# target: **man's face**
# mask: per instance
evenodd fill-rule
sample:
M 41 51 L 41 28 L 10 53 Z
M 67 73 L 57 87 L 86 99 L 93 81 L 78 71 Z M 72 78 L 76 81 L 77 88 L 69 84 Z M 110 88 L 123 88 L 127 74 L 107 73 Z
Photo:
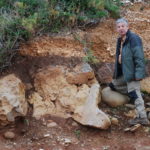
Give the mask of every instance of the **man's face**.
M 119 23 L 116 25 L 117 31 L 121 37 L 125 36 L 129 28 L 127 24 L 122 22 L 123 23 Z

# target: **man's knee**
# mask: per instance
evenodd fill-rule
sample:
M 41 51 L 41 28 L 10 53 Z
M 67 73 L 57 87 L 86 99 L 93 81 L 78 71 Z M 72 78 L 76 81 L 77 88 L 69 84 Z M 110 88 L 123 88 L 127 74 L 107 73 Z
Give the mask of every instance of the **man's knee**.
M 134 90 L 130 92 L 128 92 L 128 96 L 130 97 L 130 102 L 134 104 L 136 99 L 138 98 L 138 96 L 135 90 Z

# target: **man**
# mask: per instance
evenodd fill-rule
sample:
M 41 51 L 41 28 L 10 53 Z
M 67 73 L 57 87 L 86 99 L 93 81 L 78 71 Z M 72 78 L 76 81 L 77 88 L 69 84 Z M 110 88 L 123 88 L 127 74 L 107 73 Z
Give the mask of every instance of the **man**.
M 147 125 L 149 124 L 149 120 L 147 118 L 146 112 L 145 110 L 143 98 L 142 98 L 140 90 L 140 80 L 142 80 L 145 76 L 145 65 L 143 48 L 141 38 L 137 35 L 129 30 L 128 22 L 126 19 L 122 18 L 116 21 L 116 26 L 118 34 L 119 32 L 119 37 L 117 41 L 116 54 L 115 67 L 113 79 L 112 83 L 109 84 L 110 88 L 123 94 L 127 94 L 130 98 L 133 104 L 134 102 L 137 113 L 137 117 L 131 120 L 129 120 L 129 125 L 134 125 L 139 123 L 143 125 Z

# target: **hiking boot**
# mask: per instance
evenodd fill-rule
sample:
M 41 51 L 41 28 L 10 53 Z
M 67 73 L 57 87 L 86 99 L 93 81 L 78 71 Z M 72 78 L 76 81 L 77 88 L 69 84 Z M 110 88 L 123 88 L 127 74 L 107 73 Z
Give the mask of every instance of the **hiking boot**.
M 129 120 L 128 124 L 129 123 L 131 125 L 141 124 L 142 125 L 150 125 L 150 123 L 148 119 L 146 118 L 137 118 Z

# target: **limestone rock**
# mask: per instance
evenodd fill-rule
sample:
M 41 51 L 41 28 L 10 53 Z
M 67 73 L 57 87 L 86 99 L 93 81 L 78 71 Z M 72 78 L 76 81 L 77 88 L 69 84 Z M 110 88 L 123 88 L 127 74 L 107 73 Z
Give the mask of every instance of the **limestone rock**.
M 144 79 L 140 82 L 141 86 L 141 91 L 147 91 L 145 92 L 150 93 L 150 77 L 148 77 Z
M 106 114 L 99 109 L 98 110 L 98 106 L 97 106 L 100 101 L 100 97 L 99 92 L 100 92 L 100 88 L 99 84 L 95 83 L 96 84 L 93 84 L 90 90 L 89 95 L 87 98 L 87 100 L 85 104 L 86 105 L 84 105 L 77 107 L 74 113 L 73 118 L 77 121 L 84 125 L 94 126 L 94 127 L 103 129 L 107 129 L 110 125 L 111 124 L 110 120 Z
M 115 107 L 120 106 L 128 102 L 129 100 L 129 98 L 128 97 L 117 92 L 113 91 L 108 87 L 107 87 L 103 89 L 102 92 L 102 100 L 112 107 Z
M 125 111 L 124 115 L 127 117 L 134 118 L 136 117 L 136 110 L 134 109 L 129 111 L 126 113 Z
M 113 117 L 112 119 L 111 117 L 111 123 L 114 125 L 119 125 L 119 122 L 117 118 Z
M 54 108 L 55 108 L 53 103 L 50 101 L 43 101 L 43 98 L 36 92 L 34 92 L 31 96 L 30 94 L 29 103 L 32 104 L 33 104 L 33 117 L 37 118 L 38 119 L 43 115 L 47 114 L 51 114 L 54 110 L 55 112 Z
M 37 92 L 38 92 L 38 97 L 40 98 L 33 98 L 32 95 L 30 101 L 34 101 L 34 105 L 37 105 L 37 103 L 40 105 L 37 107 L 35 107 L 33 108 L 37 110 L 34 110 L 34 116 L 38 116 L 46 114 L 50 114 L 57 115 L 61 117 L 67 117 L 67 110 L 72 111 L 74 111 L 73 110 L 75 106 L 75 98 L 78 90 L 76 86 L 74 85 L 70 85 L 66 80 L 64 72 L 63 74 L 63 69 L 59 67 L 49 67 L 47 68 L 42 70 L 38 73 L 37 73 L 35 77 L 35 81 L 34 85 Z M 44 110 L 47 108 L 49 111 Z M 52 105 L 48 105 L 49 102 Z M 41 111 L 40 108 L 43 108 Z M 38 101 L 40 102 L 36 102 L 37 101 Z M 50 108 L 48 107 L 51 106 Z M 46 102 L 46 106 L 45 104 Z M 43 106 L 44 104 L 44 108 Z
M 51 103 L 51 105 L 55 106 L 48 109 L 52 111 L 46 112 L 45 112 L 43 108 L 43 114 L 41 109 L 40 111 L 37 109 L 36 113 L 41 113 L 41 115 L 45 114 L 49 114 L 58 115 L 62 117 L 66 117 L 68 116 L 66 112 L 74 112 L 75 108 L 79 105 L 83 105 L 85 102 L 89 93 L 90 88 L 88 85 L 84 84 L 83 84 L 80 86 L 79 87 L 73 84 L 69 84 L 66 79 L 66 76 L 63 70 L 63 68 L 59 67 L 49 67 L 47 68 L 40 71 L 40 72 L 36 74 L 35 79 L 35 83 L 34 85 L 39 95 L 35 97 L 42 97 L 40 98 L 32 98 L 35 96 L 31 96 L 29 101 L 39 101 L 41 102 L 34 102 L 34 105 L 37 105 L 39 103 L 40 107 L 44 107 L 42 105 L 45 103 Z M 34 114 L 34 116 L 37 116 L 35 113 Z M 48 108 L 46 105 L 45 106 Z M 34 107 L 35 108 L 36 110 L 36 107 Z
M 7 125 L 10 121 L 14 121 L 15 117 L 18 116 L 25 116 L 27 112 L 27 103 L 25 99 L 25 87 L 21 80 L 17 78 L 14 74 L 10 74 L 10 75 L 4 77 L 0 79 L 0 125 Z
M 55 127 L 59 125 L 55 122 L 51 122 L 47 124 L 47 127 Z
M 74 121 L 72 124 L 72 126 L 77 127 L 79 126 L 77 122 Z
M 141 127 L 141 124 L 137 124 L 128 128 L 124 129 L 125 132 L 130 131 L 130 132 L 134 132 Z
M 39 71 L 35 76 L 34 85 L 35 89 L 37 92 L 30 95 L 29 102 L 34 105 L 33 106 L 34 110 L 33 111 L 33 116 L 37 117 L 37 118 L 42 116 L 43 115 L 48 114 L 66 118 L 71 117 L 72 117 L 79 122 L 85 125 L 90 125 L 99 128 L 106 129 L 110 125 L 110 121 L 106 114 L 100 110 L 99 110 L 97 105 L 100 101 L 100 87 L 96 80 L 93 76 L 85 82 L 80 82 L 80 86 L 79 87 L 76 83 L 79 81 L 70 84 L 67 80 L 67 74 L 70 73 L 67 69 L 66 71 L 61 65 L 61 67 L 57 67 L 47 66 L 49 67 L 39 70 Z M 74 73 L 76 68 L 76 72 L 80 73 L 78 72 L 86 72 L 86 70 L 89 75 L 91 70 L 86 66 L 83 70 L 77 69 L 77 66 L 71 73 Z M 85 113 L 83 113 L 84 108 L 85 109 L 86 109 Z M 89 74 L 88 72 L 89 69 Z M 79 116 L 81 117 L 76 117 Z
M 15 137 L 15 136 L 14 132 L 8 131 L 7 130 L 4 134 L 4 137 L 7 139 L 14 139 Z
M 94 73 L 92 72 L 88 73 L 78 73 L 74 74 L 72 73 L 68 74 L 67 79 L 68 83 L 73 84 L 81 85 L 82 84 L 86 84 L 89 82 L 87 81 L 93 78 L 94 78 Z
M 67 82 L 71 84 L 75 84 L 79 85 L 83 84 L 87 84 L 89 80 L 94 79 L 95 77 L 94 73 L 90 66 L 90 64 L 89 66 L 86 62 L 85 64 L 82 64 L 79 68 L 78 65 L 75 69 L 74 68 L 75 72 L 69 73 L 67 76 Z

